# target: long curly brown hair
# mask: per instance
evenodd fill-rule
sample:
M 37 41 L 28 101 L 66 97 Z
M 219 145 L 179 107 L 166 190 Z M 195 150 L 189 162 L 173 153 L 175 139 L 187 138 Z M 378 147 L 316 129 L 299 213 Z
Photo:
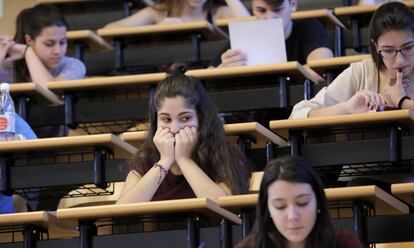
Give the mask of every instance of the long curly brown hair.
M 196 78 L 184 75 L 185 69 L 179 66 L 173 66 L 172 73 L 165 79 L 159 83 L 151 100 L 150 98 L 148 123 L 150 123 L 149 132 L 138 153 L 135 157 L 132 163 L 132 169 L 138 171 L 142 176 L 160 159 L 160 155 L 153 142 L 153 138 L 157 128 L 157 111 L 165 98 L 173 98 L 181 95 L 185 100 L 187 105 L 195 108 L 197 114 L 199 123 L 198 134 L 198 142 L 195 147 L 192 158 L 197 165 L 213 180 L 217 182 L 223 182 L 228 185 L 233 194 L 238 194 L 247 193 L 248 189 L 248 181 L 250 166 L 250 161 L 234 146 L 227 141 L 223 125 L 213 104 L 210 100 L 204 88 Z
M 159 10 L 168 10 L 173 17 L 179 17 L 183 8 L 184 0 L 158 0 L 153 7 Z M 204 6 L 204 11 L 214 13 L 217 9 L 218 7 L 222 6 L 226 6 L 226 4 L 224 0 L 207 0 Z

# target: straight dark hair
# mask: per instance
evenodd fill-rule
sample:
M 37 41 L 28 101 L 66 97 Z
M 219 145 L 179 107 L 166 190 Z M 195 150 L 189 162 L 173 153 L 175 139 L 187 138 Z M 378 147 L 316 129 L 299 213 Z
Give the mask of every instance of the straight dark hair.
M 316 197 L 318 213 L 315 224 L 306 241 L 306 248 L 333 248 L 335 243 L 335 232 L 330 219 L 327 202 L 323 185 L 319 177 L 316 173 L 302 158 L 295 156 L 287 156 L 273 160 L 266 166 L 260 188 L 258 203 L 256 207 L 256 220 L 249 239 L 250 243 L 247 247 L 262 248 L 281 248 L 286 246 L 286 238 L 279 232 L 270 216 L 268 205 L 268 191 L 269 185 L 278 180 L 282 180 L 295 183 L 306 183 L 310 185 Z
M 195 147 L 192 158 L 205 173 L 214 181 L 226 183 L 230 188 L 233 194 L 240 194 L 248 192 L 248 180 L 250 163 L 244 154 L 226 140 L 224 128 L 217 112 L 213 104 L 210 100 L 203 86 L 196 78 L 184 75 L 185 69 L 182 65 L 175 65 L 172 69 L 170 75 L 159 83 L 155 91 L 154 95 L 150 100 L 148 121 L 150 125 L 148 134 L 141 147 L 132 164 L 132 168 L 143 175 L 160 159 L 160 155 L 153 142 L 153 138 L 157 129 L 157 111 L 161 106 L 165 98 L 173 98 L 179 96 L 184 97 L 187 106 L 194 107 L 197 114 L 199 124 L 198 131 L 198 142 Z
M 414 11 L 410 8 L 404 4 L 400 2 L 389 2 L 381 5 L 375 12 L 370 20 L 369 29 L 370 45 L 371 51 L 371 55 L 378 69 L 384 69 L 384 63 L 380 55 L 377 51 L 376 47 L 378 39 L 383 33 L 390 31 L 411 31 L 414 35 Z
M 16 19 L 16 30 L 14 38 L 14 42 L 22 44 L 26 44 L 25 36 L 27 35 L 34 40 L 41 33 L 43 28 L 54 26 L 67 28 L 67 24 L 63 16 L 57 7 L 53 5 L 43 4 L 38 4 L 33 7 L 22 10 L 19 14 Z M 30 75 L 25 59 L 14 61 L 14 78 L 15 82 L 26 82 L 30 80 Z
M 290 3 L 290 0 L 264 0 L 264 2 L 265 2 L 269 5 L 274 8 L 277 8 L 281 6 L 285 1 L 289 1 Z

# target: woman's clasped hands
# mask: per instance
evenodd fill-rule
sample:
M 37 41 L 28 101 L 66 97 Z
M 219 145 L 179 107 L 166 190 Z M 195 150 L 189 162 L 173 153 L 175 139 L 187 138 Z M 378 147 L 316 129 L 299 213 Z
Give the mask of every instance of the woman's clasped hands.
M 160 163 L 161 163 L 168 168 L 164 169 L 169 169 L 171 165 L 175 162 L 179 165 L 181 161 L 187 159 L 191 159 L 191 155 L 197 142 L 198 137 L 198 133 L 197 128 L 193 127 L 185 127 L 179 130 L 175 133 L 168 128 L 163 127 L 159 127 L 156 132 L 154 136 L 153 141 L 160 154 Z

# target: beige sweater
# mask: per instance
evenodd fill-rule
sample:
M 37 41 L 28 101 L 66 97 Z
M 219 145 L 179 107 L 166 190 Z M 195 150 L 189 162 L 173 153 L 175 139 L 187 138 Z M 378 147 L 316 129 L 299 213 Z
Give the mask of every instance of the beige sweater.
M 310 110 L 334 105 L 349 99 L 358 91 L 366 89 L 375 92 L 379 92 L 378 70 L 372 59 L 366 59 L 360 62 L 353 63 L 346 69 L 327 87 L 322 88 L 312 100 L 304 100 L 296 104 L 293 109 L 289 119 L 307 118 Z

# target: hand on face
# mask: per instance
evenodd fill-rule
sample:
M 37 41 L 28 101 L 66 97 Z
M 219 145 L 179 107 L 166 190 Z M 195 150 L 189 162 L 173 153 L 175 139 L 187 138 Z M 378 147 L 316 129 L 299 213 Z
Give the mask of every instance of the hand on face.
M 221 57 L 222 63 L 217 67 L 222 67 L 241 66 L 246 65 L 247 61 L 247 56 L 241 51 L 237 49 L 230 49 L 221 55 Z
M 397 77 L 395 78 L 390 79 L 386 86 L 384 88 L 384 93 L 389 100 L 390 100 L 393 107 L 397 107 L 399 101 L 402 97 L 406 95 L 406 92 L 404 86 L 405 85 L 409 83 L 409 80 L 403 78 L 403 73 L 401 72 L 397 72 Z
M 348 112 L 351 113 L 361 113 L 371 111 L 376 111 L 381 108 L 386 104 L 386 102 L 383 96 L 377 93 L 367 90 L 363 90 L 358 92 L 346 102 Z
M 171 166 L 175 159 L 174 152 L 174 145 L 175 141 L 174 134 L 170 132 L 169 128 L 167 128 L 159 127 L 156 132 L 154 136 L 153 141 L 160 154 L 160 161 L 164 161 Z M 163 164 L 163 166 L 169 166 L 164 164 Z M 164 169 L 168 169 L 170 168 L 166 168 Z
M 186 159 L 190 158 L 196 143 L 197 143 L 198 135 L 197 129 L 194 127 L 186 127 L 182 129 L 175 135 L 176 146 L 175 144 L 175 160 L 178 161 L 181 159 Z

